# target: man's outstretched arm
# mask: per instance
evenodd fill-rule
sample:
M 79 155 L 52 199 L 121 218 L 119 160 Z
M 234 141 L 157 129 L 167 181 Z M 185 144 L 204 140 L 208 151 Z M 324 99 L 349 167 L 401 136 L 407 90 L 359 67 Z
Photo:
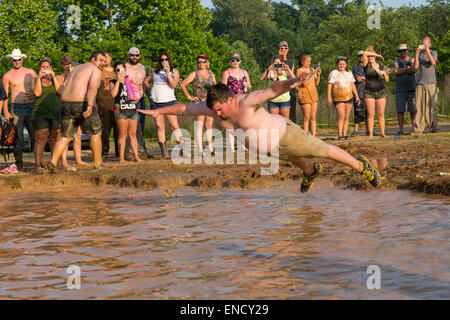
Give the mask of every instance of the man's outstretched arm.
M 271 86 L 265 89 L 255 91 L 249 94 L 245 98 L 245 103 L 256 107 L 258 105 L 262 104 L 267 101 L 275 98 L 293 89 L 298 87 L 304 83 L 308 80 L 309 73 L 307 70 L 306 72 L 302 72 L 299 76 L 288 80 L 274 82 Z
M 155 109 L 157 110 L 146 110 L 138 109 L 139 112 L 150 115 L 154 117 L 161 115 L 181 115 L 190 116 L 205 115 L 210 116 L 215 118 L 216 116 L 213 110 L 207 107 L 205 101 L 200 102 L 193 104 L 181 103 L 166 107 Z

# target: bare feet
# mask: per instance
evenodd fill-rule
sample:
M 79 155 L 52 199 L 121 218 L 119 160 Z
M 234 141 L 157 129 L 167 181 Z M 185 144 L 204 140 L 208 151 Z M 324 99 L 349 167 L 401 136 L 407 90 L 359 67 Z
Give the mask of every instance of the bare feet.
M 138 157 L 138 158 L 135 159 L 136 162 L 143 162 L 143 160 Z
M 90 166 L 92 165 L 83 161 L 79 162 L 77 162 L 76 165 L 79 166 Z
M 121 159 L 120 158 L 119 163 L 125 163 L 126 162 L 125 159 Z

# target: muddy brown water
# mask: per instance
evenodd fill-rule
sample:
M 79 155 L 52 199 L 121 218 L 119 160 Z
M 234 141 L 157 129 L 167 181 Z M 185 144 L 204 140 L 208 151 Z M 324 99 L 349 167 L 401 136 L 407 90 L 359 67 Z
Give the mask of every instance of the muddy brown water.
M 299 195 L 297 183 L 289 182 L 278 187 L 244 190 L 182 188 L 174 190 L 155 189 L 150 191 L 110 187 L 44 187 L 15 193 L 13 198 L 4 196 L 0 210 L 0 299 L 101 299 L 108 298 L 143 299 L 449 299 L 449 199 L 396 190 L 362 192 L 335 187 L 325 181 L 319 181 L 308 195 Z M 80 267 L 81 288 L 70 290 L 67 286 L 67 269 L 72 264 Z M 368 290 L 367 284 L 369 265 L 377 265 L 380 269 L 381 289 Z

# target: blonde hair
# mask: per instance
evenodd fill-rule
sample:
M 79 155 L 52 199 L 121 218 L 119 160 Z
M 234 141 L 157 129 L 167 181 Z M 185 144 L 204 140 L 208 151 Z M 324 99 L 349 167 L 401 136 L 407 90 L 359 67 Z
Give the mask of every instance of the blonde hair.
M 196 70 L 200 70 L 199 68 L 198 59 L 203 59 L 205 58 L 198 57 L 196 60 L 195 64 L 195 68 Z M 206 69 L 209 69 L 210 67 L 210 65 L 209 60 L 205 59 L 206 61 Z

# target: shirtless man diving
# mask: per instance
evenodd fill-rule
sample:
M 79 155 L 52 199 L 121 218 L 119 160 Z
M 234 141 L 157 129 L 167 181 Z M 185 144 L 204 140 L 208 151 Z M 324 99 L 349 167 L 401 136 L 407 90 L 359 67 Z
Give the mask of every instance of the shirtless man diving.
M 2 79 L 3 85 L 7 95 L 11 91 L 9 96 L 12 111 L 17 128 L 18 136 L 18 140 L 14 150 L 14 155 L 18 172 L 19 171 L 23 171 L 23 165 L 24 133 L 23 130 L 26 126 L 31 142 L 31 147 L 33 150 L 34 140 L 34 132 L 32 124 L 32 112 L 34 105 L 34 98 L 33 90 L 37 77 L 36 72 L 32 69 L 23 67 L 23 61 L 27 56 L 18 49 L 14 49 L 11 54 L 6 56 L 12 62 L 12 69 L 5 73 Z M 5 120 L 9 120 L 11 116 L 5 108 Z
M 302 73 L 299 77 L 283 81 L 276 82 L 267 89 L 255 91 L 247 95 L 234 96 L 225 85 L 221 84 L 214 85 L 209 89 L 206 102 L 201 102 L 194 104 L 187 104 L 183 103 L 154 110 L 140 110 L 138 111 L 155 117 L 159 115 L 174 114 L 183 114 L 188 116 L 207 115 L 213 117 L 216 122 L 226 129 L 254 129 L 257 133 L 258 141 L 267 141 L 266 146 L 257 145 L 259 151 L 274 151 L 278 146 L 280 159 L 287 160 L 304 171 L 304 176 L 300 190 L 304 194 L 311 189 L 313 181 L 322 171 L 322 165 L 311 162 L 308 158 L 316 157 L 331 159 L 351 167 L 360 174 L 375 187 L 379 187 L 381 183 L 381 177 L 377 170 L 372 168 L 368 160 L 363 157 L 355 158 L 345 151 L 334 145 L 330 145 L 306 132 L 293 122 L 278 115 L 268 113 L 261 105 L 265 102 L 299 86 L 306 81 L 307 74 Z M 271 141 L 271 130 L 277 130 L 279 134 L 276 139 Z M 268 137 L 261 137 L 264 133 Z M 249 143 L 247 137 L 246 147 Z
M 62 106 L 62 111 L 61 126 L 62 136 L 55 146 L 51 161 L 47 165 L 47 169 L 52 173 L 56 172 L 56 166 L 59 159 L 66 148 L 70 140 L 77 132 L 79 125 L 85 133 L 91 136 L 90 144 L 94 160 L 94 169 L 101 169 L 105 167 L 102 163 L 101 151 L 101 121 L 98 112 L 96 105 L 95 107 L 97 93 L 101 82 L 101 71 L 104 65 L 106 57 L 103 52 L 96 51 L 91 56 L 89 62 L 80 65 L 76 67 L 70 72 L 66 81 L 64 89 L 61 96 Z

